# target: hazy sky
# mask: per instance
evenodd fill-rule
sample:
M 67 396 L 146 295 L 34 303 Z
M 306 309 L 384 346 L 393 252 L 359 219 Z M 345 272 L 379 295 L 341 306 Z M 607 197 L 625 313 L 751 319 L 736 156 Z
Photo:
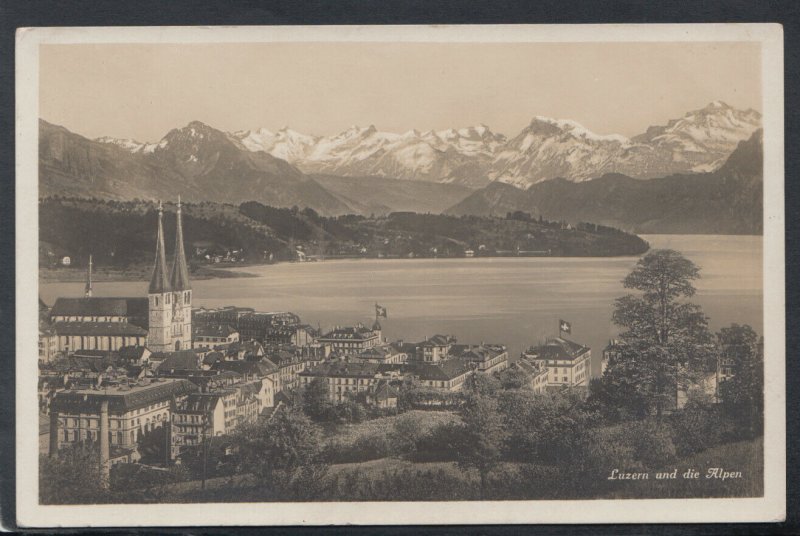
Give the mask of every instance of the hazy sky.
M 302 132 L 323 135 L 338 133 L 351 125 L 375 125 L 379 130 L 394 131 L 440 129 L 484 123 L 496 131 L 513 137 L 536 115 L 572 119 L 599 133 L 616 133 L 631 136 L 719 99 L 739 108 L 760 109 L 760 45 L 751 43 L 587 43 L 565 44 L 543 43 L 270 43 L 266 44 L 188 44 L 42 45 L 40 56 L 40 117 L 91 138 L 105 135 L 155 142 L 170 130 L 196 119 L 227 131 L 264 127 L 274 130 L 287 126 Z

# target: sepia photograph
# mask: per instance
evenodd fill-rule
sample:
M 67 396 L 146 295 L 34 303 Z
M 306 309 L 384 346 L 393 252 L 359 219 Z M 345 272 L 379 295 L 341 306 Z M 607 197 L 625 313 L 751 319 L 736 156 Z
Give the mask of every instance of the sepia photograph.
M 17 233 L 29 245 L 18 253 L 18 434 L 20 504 L 28 526 L 141 524 L 206 523 L 237 524 L 431 522 L 418 504 L 441 510 L 444 522 L 555 522 L 643 520 L 771 520 L 782 515 L 784 493 L 783 128 L 782 32 L 777 25 L 611 26 L 232 28 L 33 28 L 18 32 L 18 116 Z M 704 499 L 689 515 L 679 499 Z

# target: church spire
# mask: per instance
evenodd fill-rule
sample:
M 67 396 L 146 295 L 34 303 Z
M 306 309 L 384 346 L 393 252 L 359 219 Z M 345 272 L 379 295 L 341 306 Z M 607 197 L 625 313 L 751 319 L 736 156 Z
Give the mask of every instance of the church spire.
M 171 283 L 173 290 L 177 291 L 190 289 L 189 275 L 185 256 L 183 236 L 182 225 L 181 204 L 179 195 L 177 206 L 176 240 L 175 253 L 171 274 Z
M 158 226 L 156 250 L 154 269 L 149 287 L 149 293 L 152 294 L 164 293 L 170 290 L 170 284 L 167 275 L 164 241 L 164 237 L 162 221 L 163 217 L 163 209 L 160 201 L 159 203 L 158 212 Z
M 85 288 L 85 297 L 92 297 L 92 256 L 90 253 L 87 274 L 87 278 Z

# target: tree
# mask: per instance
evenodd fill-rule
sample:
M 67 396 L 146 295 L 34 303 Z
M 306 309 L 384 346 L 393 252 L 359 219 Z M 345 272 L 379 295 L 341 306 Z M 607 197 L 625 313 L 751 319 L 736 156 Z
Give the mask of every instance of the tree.
M 40 455 L 39 493 L 41 504 L 91 504 L 107 502 L 109 498 L 109 492 L 103 486 L 99 463 L 99 451 L 96 444 L 88 443 L 78 443 L 67 447 L 60 450 L 57 456 Z
M 764 377 L 763 342 L 749 325 L 732 324 L 729 328 L 722 328 L 717 335 L 722 359 L 728 362 L 731 368 L 732 377 L 720 384 L 720 396 L 725 410 L 735 421 L 739 429 L 748 437 L 753 437 L 763 433 L 764 393 Z
M 476 370 L 474 370 L 465 380 L 463 388 L 465 391 L 484 396 L 494 396 L 501 387 L 499 380 L 493 376 L 481 373 Z
M 501 388 L 506 390 L 511 389 L 520 389 L 528 385 L 528 379 L 523 371 L 513 362 L 508 368 L 496 374 L 495 377 L 499 382 Z
M 469 394 L 461 409 L 461 416 L 464 424 L 462 437 L 457 450 L 458 458 L 458 465 L 464 468 L 472 468 L 477 469 L 480 477 L 480 499 L 485 499 L 487 479 L 489 474 L 500 461 L 503 445 L 507 436 L 502 417 L 498 411 L 498 401 L 494 398 L 477 394 Z
M 260 481 L 269 498 L 283 500 L 305 500 L 312 499 L 321 493 L 321 482 L 329 467 L 321 459 L 322 434 L 318 426 L 299 410 L 280 407 L 268 421 L 243 427 L 237 432 L 233 443 L 239 447 L 241 471 L 254 474 Z
M 329 387 L 326 379 L 317 377 L 311 380 L 305 387 L 302 398 L 303 402 L 303 410 L 308 416 L 316 420 L 326 420 L 330 416 L 332 405 L 329 399 Z
M 624 287 L 642 291 L 642 295 L 627 295 L 616 300 L 613 316 L 614 323 L 626 329 L 619 335 L 622 341 L 618 354 L 611 362 L 603 378 L 604 386 L 603 392 L 611 396 L 616 403 L 626 407 L 639 418 L 655 412 L 660 418 L 665 409 L 675 404 L 678 390 L 686 390 L 707 366 L 714 351 L 706 319 L 699 306 L 678 300 L 694 296 L 695 290 L 692 281 L 700 277 L 698 267 L 674 250 L 655 250 L 639 260 L 635 268 L 623 281 Z

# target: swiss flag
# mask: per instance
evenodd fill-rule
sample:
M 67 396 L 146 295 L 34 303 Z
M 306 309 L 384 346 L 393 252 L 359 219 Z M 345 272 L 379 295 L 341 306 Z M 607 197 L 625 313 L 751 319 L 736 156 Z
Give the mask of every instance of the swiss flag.
M 571 324 L 568 322 L 564 320 L 559 320 L 560 328 L 559 326 L 560 331 L 569 334 L 571 334 Z

